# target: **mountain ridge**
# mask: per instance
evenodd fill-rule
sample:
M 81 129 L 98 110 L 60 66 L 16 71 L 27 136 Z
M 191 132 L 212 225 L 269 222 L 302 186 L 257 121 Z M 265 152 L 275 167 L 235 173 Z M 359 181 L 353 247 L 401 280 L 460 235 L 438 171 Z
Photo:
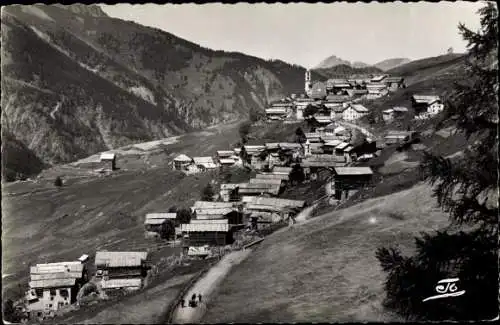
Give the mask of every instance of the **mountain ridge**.
M 212 125 L 245 119 L 251 111 L 262 111 L 268 102 L 290 93 L 303 91 L 305 68 L 278 60 L 266 60 L 235 52 L 214 51 L 161 30 L 110 17 L 99 6 L 73 5 L 36 5 L 27 6 L 17 5 L 2 8 L 2 87 L 6 96 L 2 96 L 2 121 L 12 138 L 22 143 L 47 165 L 73 161 L 91 154 L 132 143 L 158 139 L 191 131 Z

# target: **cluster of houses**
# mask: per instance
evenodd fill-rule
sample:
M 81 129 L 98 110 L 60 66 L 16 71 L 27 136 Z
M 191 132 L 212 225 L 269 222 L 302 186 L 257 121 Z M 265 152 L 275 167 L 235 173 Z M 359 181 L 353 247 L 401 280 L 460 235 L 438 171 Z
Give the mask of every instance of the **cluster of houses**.
M 266 225 L 284 221 L 293 222 L 294 218 L 306 205 L 306 201 L 285 199 L 279 197 L 286 187 L 293 186 L 293 174 L 295 168 L 299 168 L 305 180 L 315 180 L 321 170 L 328 170 L 331 174 L 331 192 L 336 199 L 340 200 L 348 195 L 349 191 L 363 186 L 370 181 L 373 173 L 369 167 L 360 167 L 352 166 L 353 162 L 369 160 L 379 154 L 382 148 L 372 139 L 366 139 L 359 143 L 352 143 L 351 131 L 328 120 L 320 121 L 324 124 L 311 133 L 305 133 L 303 143 L 282 142 L 259 145 L 245 145 L 240 148 L 216 151 L 214 157 L 192 158 L 182 154 L 174 159 L 173 168 L 177 170 L 200 170 L 203 161 L 213 168 L 223 168 L 227 166 L 242 165 L 250 166 L 257 172 L 254 177 L 243 183 L 222 183 L 214 201 L 197 201 L 191 208 L 190 223 L 182 223 L 177 219 L 175 213 L 148 213 L 145 219 L 146 236 L 151 237 L 168 228 L 175 237 L 182 237 L 184 250 L 189 255 L 208 255 L 208 247 L 227 245 L 233 243 L 235 233 L 245 228 L 258 228 Z
M 26 310 L 30 318 L 35 320 L 54 315 L 58 311 L 77 302 L 81 288 L 90 280 L 89 269 L 89 255 L 83 255 L 76 261 L 66 261 L 53 263 L 37 264 L 30 267 L 30 275 L 29 288 L 26 293 Z M 109 293 L 117 289 L 136 290 L 142 287 L 148 270 L 148 252 L 121 252 L 97 251 L 95 257 L 95 266 L 96 270 L 93 282 L 102 290 Z
M 310 106 L 320 108 L 327 108 L 322 112 L 314 114 L 314 118 L 332 121 L 342 119 L 348 121 L 353 121 L 369 114 L 370 110 L 359 103 L 362 99 L 370 100 L 382 97 L 401 88 L 405 87 L 404 78 L 395 76 L 383 75 L 355 75 L 343 78 L 330 79 L 326 82 L 319 82 L 311 83 L 311 72 L 307 70 L 305 80 L 305 93 L 298 97 L 294 94 L 270 105 L 266 110 L 267 120 L 303 120 L 310 115 L 306 114 L 306 108 Z M 444 107 L 439 96 L 421 95 L 413 95 L 412 100 L 412 105 L 415 111 L 416 119 L 422 119 L 430 117 L 442 111 Z M 403 107 L 394 107 L 383 112 L 385 122 L 408 113 L 408 109 Z

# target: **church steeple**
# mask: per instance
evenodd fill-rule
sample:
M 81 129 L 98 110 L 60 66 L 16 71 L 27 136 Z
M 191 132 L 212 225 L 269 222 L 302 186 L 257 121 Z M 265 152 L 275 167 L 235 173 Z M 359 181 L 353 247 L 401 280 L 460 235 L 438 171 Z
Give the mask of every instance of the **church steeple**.
M 312 87 L 311 74 L 310 70 L 306 70 L 305 77 L 305 93 L 309 96 L 311 96 L 312 91 Z

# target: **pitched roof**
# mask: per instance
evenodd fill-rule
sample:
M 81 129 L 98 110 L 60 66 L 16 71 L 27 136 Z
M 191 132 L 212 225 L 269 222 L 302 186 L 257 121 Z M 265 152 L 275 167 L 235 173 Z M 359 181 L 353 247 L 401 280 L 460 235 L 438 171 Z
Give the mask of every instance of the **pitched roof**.
M 385 114 L 389 114 L 394 112 L 394 110 L 392 109 L 388 109 L 381 111 Z
M 30 288 L 47 288 L 66 287 L 70 287 L 74 285 L 75 285 L 76 279 L 74 278 L 62 278 L 60 279 L 54 279 L 36 280 L 30 281 L 29 284 Z
M 395 107 L 391 108 L 395 111 L 402 112 L 408 112 L 408 108 L 404 107 L 396 106 L 398 107 Z
M 333 111 L 336 113 L 341 113 L 345 111 L 346 109 L 346 107 L 340 106 L 341 107 L 337 107 L 333 108 Z
M 287 180 L 289 179 L 289 175 L 288 174 L 276 173 L 258 173 L 257 175 L 256 173 L 256 178 L 261 179 L 278 179 Z
M 245 210 L 246 212 L 255 211 L 260 211 L 279 212 L 286 210 L 282 207 L 271 205 L 263 205 L 248 203 L 247 205 L 246 203 Z
M 440 97 L 435 95 L 413 95 L 412 98 L 415 102 L 420 103 L 424 103 L 431 104 L 432 102 L 439 101 L 440 99 Z
M 146 225 L 160 225 L 166 222 L 168 220 L 166 219 L 146 219 L 144 223 Z
M 216 168 L 217 166 L 214 161 L 212 157 L 193 157 L 194 163 L 197 165 L 201 165 L 205 167 L 206 168 Z
M 342 150 L 346 148 L 348 145 L 349 147 L 349 143 L 345 142 L 342 142 L 336 146 L 335 149 Z
M 131 287 L 140 287 L 142 284 L 142 279 L 140 278 L 127 278 L 125 279 L 109 279 L 101 282 L 103 290 L 104 289 L 124 288 Z
M 279 143 L 265 143 L 266 150 L 267 149 L 279 149 Z
M 178 214 L 169 212 L 167 213 L 150 213 L 146 214 L 146 219 L 176 219 L 176 215 Z
M 221 202 L 201 201 L 196 201 L 192 207 L 194 209 L 214 209 L 232 208 L 236 206 L 236 204 L 232 202 Z
M 227 158 L 225 159 L 219 159 L 219 162 L 222 164 L 235 164 L 236 162 L 236 160 L 235 159 L 231 159 Z
M 62 279 L 77 279 L 82 277 L 82 273 L 80 272 L 59 272 L 55 273 L 32 273 L 29 278 L 33 281 L 47 280 Z
M 45 263 L 41 263 L 31 267 L 30 269 L 30 273 L 33 274 L 51 273 L 68 272 L 82 272 L 85 266 L 79 261 L 70 261 L 72 262 L 67 262 Z
M 288 167 L 274 166 L 272 170 L 273 173 L 278 174 L 282 173 L 283 174 L 290 174 L 292 170 L 292 167 Z
M 183 162 L 191 162 L 192 160 L 191 158 L 184 154 L 182 154 L 178 155 L 175 159 L 174 157 L 174 161 Z
M 326 101 L 332 103 L 342 103 L 350 100 L 349 96 L 341 95 L 329 95 L 326 97 Z
M 282 183 L 282 179 L 275 179 L 255 178 L 251 178 L 249 181 L 250 184 L 266 184 L 281 185 Z
M 257 197 L 247 196 L 243 196 L 241 200 L 242 200 L 242 202 L 249 204 L 247 203 L 258 205 L 269 205 L 279 207 L 297 207 L 301 208 L 305 205 L 305 201 L 301 200 L 295 200 L 276 198 Z
M 373 172 L 370 167 L 335 167 L 334 170 L 337 175 L 371 175 L 374 173 Z
M 322 123 L 331 123 L 332 120 L 330 116 L 315 115 L 314 118 L 315 118 L 317 122 Z
M 301 164 L 304 167 L 333 167 L 341 165 L 345 163 L 345 159 L 343 156 L 325 155 L 312 155 L 303 160 Z
M 240 185 L 237 183 L 224 183 L 220 185 L 220 190 L 232 190 L 238 187 Z
M 100 156 L 100 160 L 114 160 L 116 157 L 115 153 L 102 153 Z
M 201 208 L 197 208 L 196 211 L 197 218 L 198 217 L 202 215 L 206 215 L 221 216 L 221 217 L 235 210 L 234 208 L 207 208 L 203 209 Z
M 342 141 L 337 139 L 335 140 L 328 141 L 324 143 L 324 146 L 335 147 L 339 145 L 339 144 L 343 142 Z
M 383 80 L 388 76 L 386 75 L 377 75 L 379 76 L 375 76 L 370 80 L 377 82 L 379 82 Z
M 265 109 L 266 114 L 287 114 L 288 112 L 287 108 L 285 107 L 272 107 L 274 108 L 269 108 Z
M 191 219 L 190 222 L 192 224 L 228 224 L 228 219 L 224 218 L 220 218 L 218 219 Z
M 369 109 L 368 109 L 364 106 L 360 104 L 352 104 L 351 107 L 356 111 L 361 113 L 365 113 L 369 112 Z
M 95 262 L 96 266 L 121 267 L 132 267 L 141 266 L 143 262 L 147 259 L 148 253 L 146 252 L 132 252 L 110 251 L 96 251 Z
M 218 156 L 221 157 L 230 157 L 235 154 L 234 150 L 218 150 L 217 153 Z
M 247 153 L 249 154 L 253 154 L 258 153 L 266 149 L 265 145 L 245 145 L 244 147 Z
M 299 143 L 290 143 L 284 142 L 286 143 L 279 143 L 279 147 L 282 149 L 286 150 L 291 149 L 301 149 L 302 147 L 303 146 Z
M 382 83 L 369 83 L 371 84 L 367 84 L 366 87 L 368 89 L 382 89 L 387 88 L 386 84 Z
M 181 224 L 181 231 L 184 232 L 228 232 L 230 228 L 229 229 L 229 224 L 225 223 L 191 223 L 189 224 Z
M 243 194 L 248 193 L 268 193 L 277 195 L 279 193 L 280 189 L 280 185 L 273 184 L 253 183 L 242 183 L 239 188 L 239 193 Z

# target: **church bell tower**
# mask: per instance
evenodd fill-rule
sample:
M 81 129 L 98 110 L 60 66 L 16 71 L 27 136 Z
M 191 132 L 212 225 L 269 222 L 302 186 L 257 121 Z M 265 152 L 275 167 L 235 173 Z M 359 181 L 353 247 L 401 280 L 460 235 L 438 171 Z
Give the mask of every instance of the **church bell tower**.
M 305 93 L 310 97 L 312 93 L 312 89 L 311 74 L 310 70 L 306 70 L 305 77 Z

